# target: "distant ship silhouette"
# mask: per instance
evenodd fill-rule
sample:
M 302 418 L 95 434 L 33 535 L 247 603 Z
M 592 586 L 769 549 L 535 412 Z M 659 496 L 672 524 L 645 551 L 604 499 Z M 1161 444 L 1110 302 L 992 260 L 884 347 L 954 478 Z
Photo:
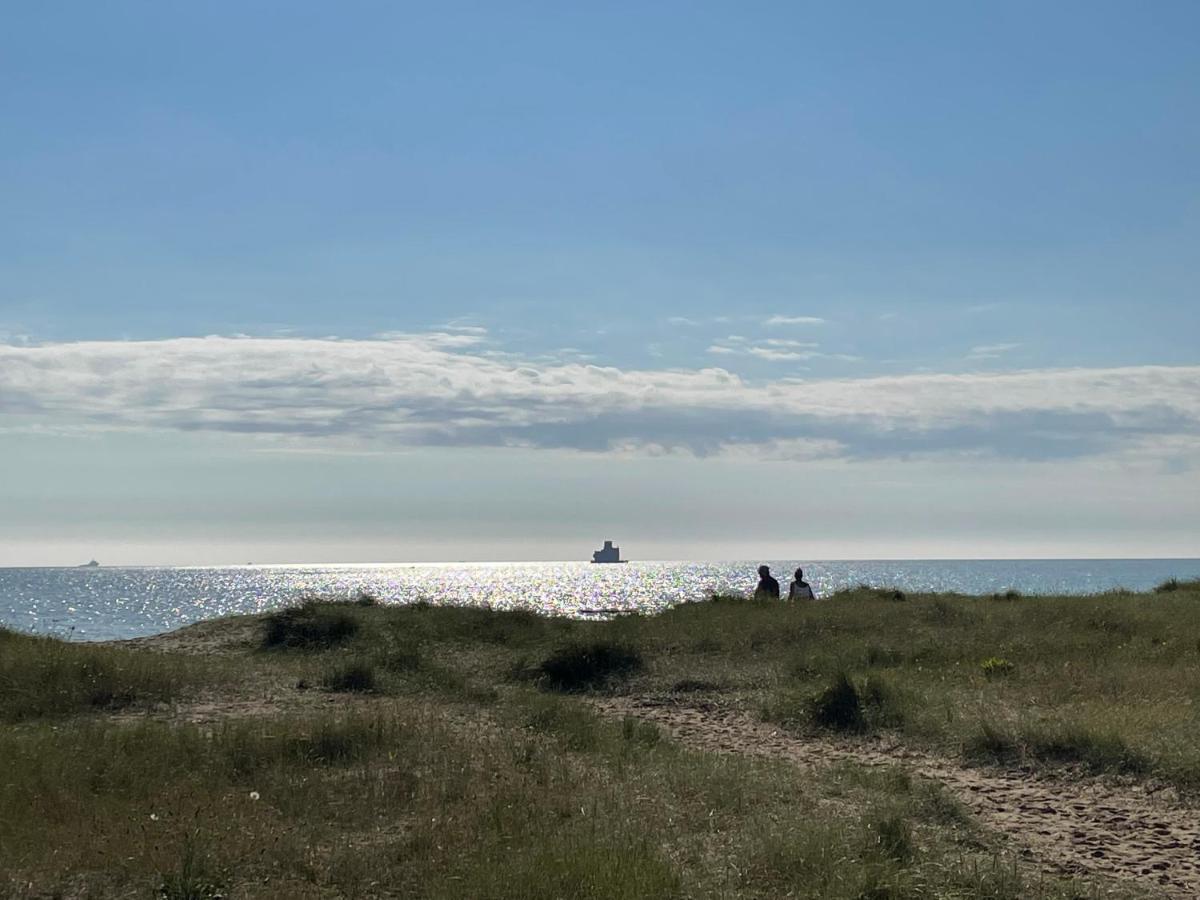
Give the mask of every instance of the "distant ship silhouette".
M 603 548 L 592 553 L 592 563 L 622 563 L 628 561 L 620 559 L 620 548 L 613 546 L 612 540 L 605 540 Z
M 101 566 L 95 559 L 91 559 L 88 563 L 79 565 L 78 568 L 95 568 Z

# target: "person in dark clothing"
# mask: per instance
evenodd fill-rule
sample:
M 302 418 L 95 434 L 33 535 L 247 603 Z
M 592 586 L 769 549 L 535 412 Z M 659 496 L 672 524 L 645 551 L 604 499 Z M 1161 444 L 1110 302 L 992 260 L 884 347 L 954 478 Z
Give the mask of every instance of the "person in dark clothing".
M 815 595 L 810 585 L 803 580 L 803 570 L 799 568 L 795 571 L 795 580 L 790 584 L 788 597 L 789 601 L 816 600 Z
M 769 567 L 765 565 L 761 565 L 758 569 L 760 579 L 754 594 L 754 599 L 759 600 L 780 599 L 780 586 L 778 581 L 770 575 Z

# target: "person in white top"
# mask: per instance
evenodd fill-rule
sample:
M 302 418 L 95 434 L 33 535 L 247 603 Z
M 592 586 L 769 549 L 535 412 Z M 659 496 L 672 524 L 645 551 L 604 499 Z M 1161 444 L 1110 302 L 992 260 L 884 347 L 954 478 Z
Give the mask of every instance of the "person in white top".
M 789 588 L 788 601 L 815 600 L 816 598 L 811 586 L 803 580 L 803 570 L 799 568 L 795 572 L 795 579 L 791 584 Z

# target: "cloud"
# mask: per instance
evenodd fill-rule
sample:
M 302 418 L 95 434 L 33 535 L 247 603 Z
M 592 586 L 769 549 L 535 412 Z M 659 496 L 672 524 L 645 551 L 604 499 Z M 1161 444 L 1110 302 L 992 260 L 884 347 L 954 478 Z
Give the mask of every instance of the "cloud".
M 731 321 L 731 316 L 720 315 L 716 316 L 698 317 L 676 316 L 667 317 L 666 322 L 672 325 L 692 327 L 698 327 L 708 324 L 724 324 Z
M 773 347 L 802 348 L 807 349 L 812 349 L 816 348 L 820 345 L 814 342 L 804 342 L 787 339 L 769 338 L 763 341 L 764 344 Z
M 998 358 L 1004 354 L 1021 347 L 1021 343 L 997 343 L 995 344 L 983 345 L 972 347 L 968 353 L 968 358 L 977 360 Z
M 146 428 L 290 436 L 293 440 L 351 442 L 358 446 L 502 446 L 612 452 L 672 452 L 856 459 L 946 454 L 1052 459 L 1126 453 L 1151 445 L 1194 458 L 1200 447 L 1200 367 L 1160 366 L 750 382 L 722 368 L 625 370 L 573 360 L 543 362 L 484 350 L 481 336 L 441 332 L 365 340 L 212 337 L 143 341 L 0 346 L 0 414 L 19 414 L 36 423 L 104 428 Z M 757 347 L 789 354 L 810 350 Z
M 860 357 L 846 354 L 821 352 L 817 350 L 820 345 L 816 343 L 774 338 L 765 339 L 756 345 L 751 344 L 748 339 L 740 335 L 730 335 L 721 343 L 715 343 L 707 348 L 708 353 L 722 355 L 736 355 L 749 356 L 770 362 L 789 362 L 821 359 L 847 362 L 860 360 Z
M 854 355 L 837 353 L 833 354 L 821 352 L 814 350 L 781 350 L 770 347 L 757 346 L 748 349 L 748 354 L 769 361 L 804 361 L 820 359 L 848 362 L 860 361 L 862 358 Z
M 818 355 L 811 351 L 783 350 L 768 346 L 757 346 L 748 348 L 745 352 L 749 355 L 768 361 L 795 361 L 811 359 Z
M 766 319 L 764 323 L 769 326 L 790 325 L 818 325 L 825 324 L 827 320 L 823 318 L 810 316 L 801 316 L 773 315 Z

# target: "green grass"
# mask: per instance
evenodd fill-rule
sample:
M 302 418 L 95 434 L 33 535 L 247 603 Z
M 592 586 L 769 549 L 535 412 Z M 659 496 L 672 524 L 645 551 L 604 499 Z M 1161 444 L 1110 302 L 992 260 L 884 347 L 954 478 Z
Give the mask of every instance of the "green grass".
M 211 678 L 195 660 L 172 658 L 160 653 L 80 643 L 69 643 L 52 638 L 31 636 L 0 628 L 0 722 L 18 722 L 49 717 L 61 717 L 84 712 L 110 711 L 150 706 L 175 700 L 203 679 Z
M 1033 875 L 982 832 L 950 795 L 901 771 L 834 764 L 809 773 L 781 762 L 687 751 L 652 724 L 600 718 L 586 698 L 611 692 L 760 712 L 785 728 L 851 742 L 876 732 L 980 765 L 1023 765 L 1170 782 L 1185 792 L 1200 790 L 1200 720 L 1191 707 L 1200 690 L 1200 584 L 1181 582 L 1168 591 L 1075 598 L 971 598 L 858 588 L 813 605 L 728 600 L 684 605 L 661 615 L 588 622 L 478 609 L 315 602 L 262 619 L 259 651 L 234 652 L 211 664 L 182 655 L 75 644 L 0 632 L 0 896 L 329 897 L 636 898 L 1020 898 L 1100 897 L 1100 887 Z M 197 726 L 166 712 L 200 692 L 208 703 L 231 700 L 225 716 Z M 216 677 L 233 669 L 254 679 Z
M 173 897 L 377 896 L 536 898 L 796 897 L 847 900 L 863 897 L 977 896 L 959 891 L 991 878 L 1007 897 L 1074 897 L 1067 884 L 1036 885 L 992 851 L 981 850 L 972 832 L 910 780 L 844 764 L 819 776 L 786 765 L 688 752 L 638 723 L 604 721 L 576 700 L 522 690 L 508 721 L 472 728 L 427 706 L 377 706 L 359 713 L 233 721 L 214 729 L 149 721 L 132 726 L 90 722 L 63 731 L 41 726 L 0 734 L 7 775 L 0 782 L 0 844 L 12 884 L 36 884 L 40 896 L 90 882 L 93 896 L 137 894 Z
M 1084 765 L 1090 772 L 1141 772 L 1170 782 L 1185 792 L 1200 791 L 1200 718 L 1190 712 L 1200 687 L 1200 582 L 1180 581 L 1169 591 L 1056 598 L 1003 594 L 993 599 L 911 593 L 898 603 L 892 590 L 859 587 L 814 604 L 761 603 L 729 598 L 680 606 L 658 616 L 628 616 L 597 622 L 539 617 L 528 613 L 459 608 L 310 605 L 307 615 L 348 620 L 345 639 L 316 644 L 319 657 L 363 659 L 375 668 L 380 691 L 419 692 L 440 684 L 444 696 L 503 690 L 503 686 L 531 682 L 564 691 L 672 694 L 763 710 L 765 717 L 801 731 L 840 730 L 848 734 L 892 731 L 914 744 L 971 760 L 1002 759 L 1050 767 Z M 853 688 L 860 710 L 840 723 L 814 710 L 835 680 L 844 675 Z M 978 749 L 985 727 L 1004 734 L 1011 749 L 990 755 Z

